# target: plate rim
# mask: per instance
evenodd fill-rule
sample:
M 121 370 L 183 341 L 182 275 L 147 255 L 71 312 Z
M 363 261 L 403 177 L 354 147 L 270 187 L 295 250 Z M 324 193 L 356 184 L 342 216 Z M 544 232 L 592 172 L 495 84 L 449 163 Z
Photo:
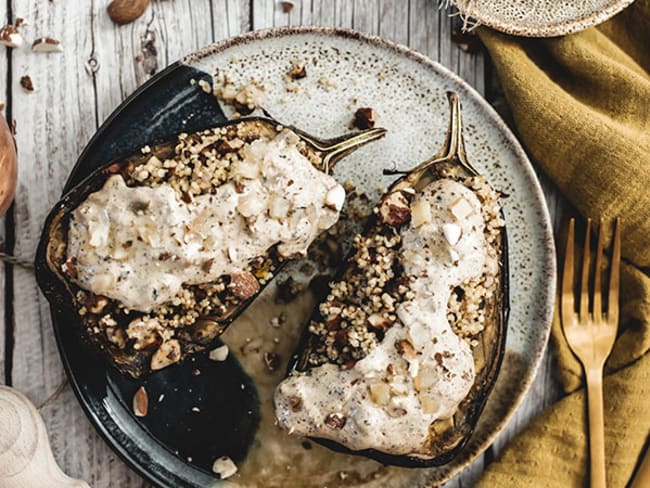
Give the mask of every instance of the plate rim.
M 507 34 L 525 37 L 538 38 L 556 37 L 579 32 L 591 27 L 596 26 L 608 20 L 632 4 L 636 0 L 611 0 L 611 2 L 604 8 L 595 11 L 579 18 L 566 20 L 547 24 L 543 24 L 537 27 L 523 26 L 514 22 L 500 21 L 493 17 L 479 18 L 469 15 L 469 19 L 474 19 L 478 21 L 480 25 L 484 25 Z M 459 0 L 453 0 L 454 5 L 463 15 L 463 9 L 458 4 Z
M 547 204 L 535 171 L 523 148 L 512 132 L 490 104 L 468 83 L 445 66 L 410 48 L 379 36 L 345 28 L 314 26 L 290 26 L 264 29 L 252 31 L 218 41 L 185 56 L 167 66 L 135 90 L 113 110 L 84 147 L 68 175 L 65 188 L 70 184 L 73 173 L 77 171 L 80 163 L 86 155 L 89 147 L 102 137 L 106 129 L 121 112 L 145 90 L 181 64 L 191 67 L 204 58 L 237 45 L 273 38 L 279 38 L 302 34 L 317 34 L 366 42 L 371 45 L 390 50 L 415 61 L 463 88 L 492 121 L 514 153 L 530 186 L 534 200 L 543 239 L 542 249 L 544 253 L 543 275 L 547 285 L 539 288 L 546 294 L 547 299 L 543 310 L 542 339 L 535 350 L 531 350 L 535 357 L 534 364 L 522 381 L 521 393 L 512 406 L 509 413 L 502 418 L 491 434 L 485 437 L 481 446 L 464 461 L 443 474 L 442 483 L 454 477 L 475 460 L 489 447 L 512 419 L 519 408 L 537 375 L 550 334 L 554 306 L 557 268 L 552 226 Z M 76 381 L 61 347 L 60 338 L 55 332 L 56 341 L 66 373 L 76 397 L 96 431 L 119 457 L 137 473 L 156 485 L 167 482 L 134 460 L 126 449 L 115 443 L 102 422 L 90 409 L 83 397 L 83 386 Z M 55 311 L 50 306 L 52 316 Z
M 542 339 L 535 350 L 530 351 L 535 355 L 535 364 L 528 372 L 521 384 L 520 393 L 507 415 L 500 419 L 495 429 L 485 437 L 480 446 L 462 462 L 442 473 L 436 483 L 443 483 L 454 477 L 473 462 L 488 449 L 513 418 L 533 384 L 542 361 L 549 340 L 554 310 L 556 290 L 557 273 L 555 244 L 552 225 L 547 203 L 539 180 L 532 164 L 518 139 L 496 111 L 475 88 L 447 67 L 423 54 L 406 46 L 380 36 L 347 28 L 316 26 L 284 26 L 253 31 L 219 41 L 186 56 L 181 59 L 182 63 L 192 66 L 207 57 L 238 45 L 263 40 L 303 34 L 315 34 L 362 41 L 375 46 L 393 51 L 415 61 L 436 73 L 460 85 L 487 114 L 503 136 L 521 164 L 522 171 L 531 184 L 532 194 L 540 217 L 539 222 L 543 232 L 544 263 L 542 267 L 546 285 L 543 289 L 547 298 L 543 311 L 543 324 Z M 436 467 L 444 470 L 447 465 Z

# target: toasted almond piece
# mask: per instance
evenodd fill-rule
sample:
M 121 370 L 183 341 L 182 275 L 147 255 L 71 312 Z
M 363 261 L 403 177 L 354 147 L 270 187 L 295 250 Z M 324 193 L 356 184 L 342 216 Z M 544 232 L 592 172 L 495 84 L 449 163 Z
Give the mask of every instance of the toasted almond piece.
M 90 313 L 95 314 L 101 314 L 106 306 L 107 306 L 110 300 L 106 297 L 101 295 L 97 295 L 90 293 L 86 299 L 84 304 Z
M 301 63 L 294 63 L 291 69 L 288 73 L 288 75 L 291 79 L 295 80 L 305 78 L 307 75 L 306 70 L 305 63 L 299 62 Z
M 145 417 L 148 412 L 148 395 L 143 385 L 136 392 L 133 398 L 133 410 L 134 414 L 138 417 Z
M 219 475 L 220 479 L 224 479 L 228 478 L 232 476 L 236 473 L 238 469 L 236 465 L 229 456 L 222 456 L 214 461 L 212 468 L 212 470 L 214 473 Z
M 440 402 L 435 396 L 431 395 L 425 395 L 420 401 L 424 414 L 432 414 L 438 412 L 440 408 Z
M 331 413 L 326 416 L 324 423 L 329 427 L 333 429 L 342 429 L 345 425 L 347 420 L 345 416 L 340 413 Z
M 329 208 L 336 211 L 340 211 L 342 209 L 345 199 L 346 195 L 345 190 L 341 185 L 337 185 L 328 190 L 325 198 L 324 205 Z
M 235 152 L 243 147 L 244 141 L 238 138 L 228 141 L 223 141 L 218 144 L 216 148 L 217 152 L 221 155 L 225 155 L 226 154 Z
M 254 295 L 259 291 L 260 287 L 258 280 L 251 272 L 243 272 L 231 275 L 231 281 L 228 287 L 236 297 L 242 300 L 246 300 Z
M 455 216 L 457 220 L 462 222 L 468 217 L 474 213 L 474 209 L 470 203 L 462 196 L 450 204 L 450 209 L 451 213 Z
M 353 123 L 356 128 L 363 130 L 369 129 L 374 127 L 379 117 L 376 111 L 369 107 L 362 107 L 357 110 L 354 115 L 354 121 Z
M 290 208 L 290 201 L 279 195 L 275 195 L 270 198 L 269 205 L 269 214 L 271 218 L 279 220 L 286 218 L 289 212 Z
M 387 224 L 393 226 L 400 226 L 409 222 L 411 218 L 411 210 L 408 202 L 405 196 L 400 191 L 394 191 L 383 197 L 379 205 L 379 215 L 382 221 Z
M 267 202 L 258 195 L 251 193 L 244 195 L 238 199 L 237 210 L 243 217 L 248 218 L 258 215 L 262 214 L 267 208 Z
M 432 387 L 438 380 L 438 376 L 433 368 L 429 366 L 424 366 L 419 370 L 418 374 L 414 379 L 414 384 L 415 388 L 419 391 L 428 389 Z
M 63 48 L 60 42 L 56 39 L 49 37 L 42 37 L 35 40 L 32 45 L 32 50 L 35 52 L 62 52 Z
M 301 410 L 302 406 L 302 401 L 300 397 L 296 396 L 290 396 L 289 401 L 290 405 L 293 412 L 297 412 Z
M 284 0 L 280 2 L 282 9 L 283 13 L 288 13 L 292 11 L 294 7 L 294 3 L 292 1 L 288 0 Z
M 383 330 L 387 329 L 390 324 L 390 321 L 384 317 L 379 313 L 374 313 L 369 316 L 367 320 L 371 327 L 376 330 Z
M 181 352 L 180 344 L 177 340 L 173 339 L 163 343 L 153 355 L 151 359 L 151 370 L 159 370 L 177 362 L 180 360 Z
M 426 224 L 430 223 L 432 219 L 431 207 L 428 201 L 421 199 L 413 202 L 411 206 L 412 216 L 412 225 L 416 228 Z
M 29 75 L 25 75 L 20 78 L 20 83 L 22 87 L 25 91 L 29 93 L 34 91 L 34 88 L 33 83 Z
M 374 383 L 369 386 L 370 394 L 371 398 L 373 402 L 379 405 L 385 405 L 389 403 L 390 397 L 390 389 L 389 385 L 383 382 L 377 382 L 379 383 Z
M 444 223 L 442 227 L 443 234 L 448 243 L 452 246 L 455 246 L 459 241 L 462 233 L 462 229 L 459 225 L 452 223 Z
M 414 349 L 412 344 L 407 340 L 400 340 L 395 342 L 395 346 L 399 353 L 408 360 L 415 360 L 417 357 Z
M 110 292 L 115 282 L 114 278 L 111 274 L 105 273 L 100 273 L 91 278 L 91 283 L 92 289 L 96 290 L 100 294 L 107 294 L 107 292 Z
M 12 48 L 16 48 L 20 47 L 23 43 L 23 37 L 18 31 L 16 26 L 8 24 L 0 28 L 0 43 L 8 47 Z
M 408 326 L 407 335 L 409 339 L 413 346 L 419 349 L 423 347 L 432 340 L 433 334 L 431 328 L 418 322 L 414 322 Z
M 227 345 L 223 345 L 214 349 L 210 352 L 208 356 L 210 360 L 220 362 L 225 361 L 229 353 L 229 349 Z

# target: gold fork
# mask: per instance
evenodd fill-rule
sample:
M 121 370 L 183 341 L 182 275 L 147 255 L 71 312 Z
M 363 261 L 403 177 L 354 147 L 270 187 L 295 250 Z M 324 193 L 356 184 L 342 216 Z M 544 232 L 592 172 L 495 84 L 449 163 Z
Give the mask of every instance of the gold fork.
M 607 307 L 607 312 L 603 312 L 601 292 L 601 279 L 604 231 L 604 222 L 600 221 L 593 277 L 593 294 L 589 297 L 591 219 L 588 219 L 583 253 L 579 299 L 574 293 L 574 247 L 575 219 L 571 218 L 569 226 L 562 280 L 561 321 L 565 337 L 571 349 L 582 365 L 586 376 L 588 405 L 590 456 L 590 473 L 591 487 L 606 487 L 602 382 L 604 362 L 611 352 L 616 337 L 619 314 L 618 298 L 619 294 L 620 260 L 620 219 L 616 219 L 610 266 Z M 576 301 L 580 302 L 576 311 Z M 592 308 L 590 313 L 589 306 L 590 300 Z

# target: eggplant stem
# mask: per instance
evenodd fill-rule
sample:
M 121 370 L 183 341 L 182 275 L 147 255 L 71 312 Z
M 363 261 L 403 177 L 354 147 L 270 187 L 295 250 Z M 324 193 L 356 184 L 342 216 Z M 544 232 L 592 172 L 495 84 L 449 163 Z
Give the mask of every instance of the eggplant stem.
M 265 116 L 276 123 L 289 128 L 299 135 L 302 139 L 310 144 L 315 149 L 323 154 L 322 162 L 319 169 L 328 174 L 333 170 L 336 163 L 360 147 L 384 136 L 387 130 L 382 128 L 373 128 L 329 140 L 320 140 L 292 126 L 287 126 L 283 124 L 270 114 L 268 110 L 263 107 L 259 107 Z
M 452 91 L 447 91 L 447 97 L 449 102 L 450 110 L 449 123 L 444 143 L 440 151 L 431 158 L 417 166 L 412 170 L 404 173 L 409 173 L 405 181 L 412 185 L 419 180 L 423 173 L 436 164 L 457 162 L 471 175 L 476 177 L 479 173 L 468 160 L 467 157 L 463 135 L 462 110 L 460 99 L 457 93 Z
M 402 170 L 396 169 L 383 169 L 383 175 L 405 175 L 409 173 L 409 171 Z
M 382 128 L 372 128 L 336 139 L 329 141 L 322 141 L 303 135 L 303 138 L 317 150 L 323 154 L 321 165 L 320 169 L 326 173 L 330 174 L 336 164 L 342 159 L 363 145 L 381 138 L 386 134 L 387 130 Z

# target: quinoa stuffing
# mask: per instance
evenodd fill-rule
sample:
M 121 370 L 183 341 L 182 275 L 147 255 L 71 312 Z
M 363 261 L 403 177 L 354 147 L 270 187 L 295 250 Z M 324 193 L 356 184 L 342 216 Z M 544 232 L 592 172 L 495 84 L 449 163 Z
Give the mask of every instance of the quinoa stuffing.
M 387 330 L 400 322 L 395 313 L 395 307 L 402 301 L 414 298 L 410 286 L 413 277 L 405 276 L 400 261 L 402 251 L 400 234 L 396 227 L 374 225 L 368 235 L 355 235 L 354 248 L 343 275 L 329 284 L 329 293 L 319 306 L 317 315 L 309 324 L 308 362 L 311 368 L 331 361 L 347 369 L 366 355 L 381 341 Z M 454 332 L 474 348 L 479 344 L 479 336 L 486 324 L 486 305 L 497 284 L 494 274 L 486 271 L 479 277 L 463 283 L 452 291 L 448 304 L 447 318 Z M 505 224 L 500 212 L 498 192 L 491 188 L 483 176 L 466 177 L 456 166 L 442 169 L 438 177 L 458 180 L 475 193 L 481 203 L 482 215 L 485 225 L 484 233 L 489 253 L 495 257 L 498 252 L 496 244 L 502 228 Z M 375 207 L 374 213 L 379 215 L 379 208 Z
M 279 265 L 287 258 L 274 245 L 265 254 L 251 259 L 239 273 L 219 276 L 216 280 L 199 284 L 183 284 L 179 292 L 170 300 L 155 307 L 149 313 L 130 309 L 119 300 L 114 300 L 78 287 L 75 293 L 75 307 L 79 315 L 84 317 L 90 339 L 102 346 L 125 353 L 155 351 L 164 345 L 169 354 L 154 361 L 156 354 L 152 357 L 151 368 L 156 364 L 161 367 L 181 359 L 182 354 L 199 350 L 221 332 L 224 322 L 273 278 Z M 256 140 L 271 140 L 287 129 L 252 120 L 244 123 L 211 129 L 193 134 L 180 134 L 175 145 L 163 148 L 142 147 L 140 155 L 134 157 L 124 164 L 109 166 L 106 170 L 109 174 L 120 174 L 127 186 L 156 188 L 164 185 L 172 189 L 183 202 L 189 203 L 197 198 L 214 194 L 219 187 L 229 181 L 233 181 L 237 190 L 239 174 L 232 172 L 239 162 L 244 160 L 247 148 Z M 320 156 L 294 135 L 295 148 L 316 168 L 321 162 Z M 68 258 L 62 266 L 62 271 L 74 280 L 77 276 L 79 264 L 74 256 Z M 176 258 L 170 253 L 161 253 L 156 259 L 162 263 Z M 208 260 L 200 267 L 207 274 L 214 265 L 213 260 Z M 135 244 L 127 241 L 121 244 L 126 251 Z M 339 210 L 322 210 L 332 212 Z

